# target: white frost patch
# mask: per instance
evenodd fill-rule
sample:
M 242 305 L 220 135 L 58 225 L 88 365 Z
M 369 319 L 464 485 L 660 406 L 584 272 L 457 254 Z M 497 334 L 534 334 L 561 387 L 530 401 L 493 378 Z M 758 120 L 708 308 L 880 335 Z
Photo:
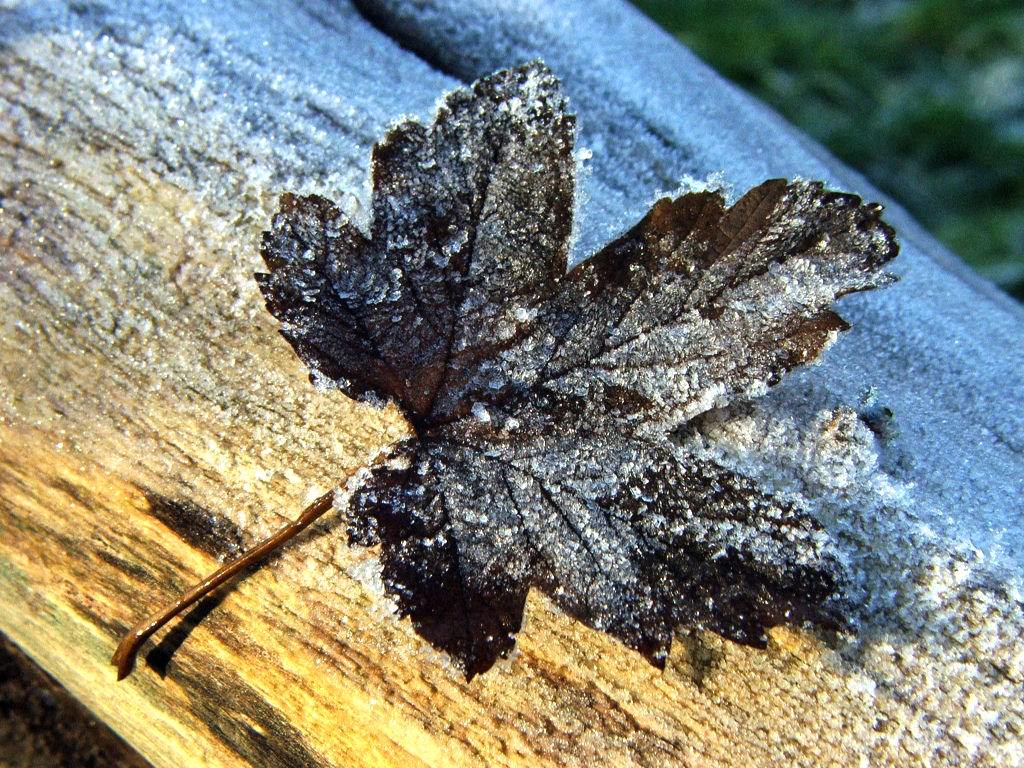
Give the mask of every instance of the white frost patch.
M 398 607 L 386 592 L 382 575 L 382 565 L 378 557 L 366 557 L 351 565 L 347 571 L 348 575 L 366 589 L 367 592 L 375 598 L 375 602 L 380 602 L 383 612 L 393 614 L 398 613 Z
M 481 422 L 489 422 L 492 420 L 489 412 L 484 404 L 480 402 L 475 402 L 472 407 L 472 416 Z
M 707 417 L 700 445 L 717 460 L 775 489 L 813 500 L 815 512 L 840 547 L 852 577 L 847 592 L 855 609 L 855 626 L 840 653 L 850 691 L 872 696 L 879 716 L 893 722 L 915 721 L 914 744 L 925 753 L 952 738 L 971 755 L 997 745 L 1002 765 L 1022 765 L 1019 739 L 1006 730 L 1024 722 L 1021 688 L 1024 683 L 1024 615 L 1019 588 L 1002 573 L 990 572 L 987 556 L 967 541 L 950 541 L 922 522 L 912 488 L 898 483 L 879 470 L 879 442 L 854 411 L 847 408 L 815 411 L 811 402 L 802 405 L 797 396 L 777 390 L 755 406 L 745 405 Z M 905 734 L 882 731 L 875 738 L 893 741 L 888 750 L 906 746 Z

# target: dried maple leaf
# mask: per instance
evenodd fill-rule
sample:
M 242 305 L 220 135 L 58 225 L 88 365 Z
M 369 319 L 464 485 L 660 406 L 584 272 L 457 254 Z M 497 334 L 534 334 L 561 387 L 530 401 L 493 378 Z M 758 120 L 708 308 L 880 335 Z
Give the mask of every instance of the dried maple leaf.
M 879 219 L 881 208 L 810 182 L 766 181 L 727 208 L 720 193 L 701 192 L 660 200 L 634 228 L 567 273 L 574 186 L 574 125 L 557 80 L 543 64 L 534 63 L 488 76 L 447 96 L 429 127 L 410 120 L 391 130 L 372 152 L 372 223 L 365 234 L 324 197 L 285 195 L 261 249 L 270 273 L 256 275 L 270 311 L 318 385 L 334 385 L 355 399 L 396 402 L 416 431 L 386 459 L 357 475 L 335 504 L 346 508 L 352 542 L 379 546 L 384 586 L 423 637 L 444 651 L 472 678 L 513 647 L 528 590 L 537 586 L 571 615 L 618 638 L 661 666 L 676 629 L 705 627 L 744 644 L 764 646 L 765 628 L 792 619 L 830 624 L 841 572 L 826 533 L 795 501 L 773 497 L 745 477 L 687 451 L 672 434 L 700 413 L 741 396 L 759 394 L 792 367 L 814 360 L 846 325 L 829 307 L 838 297 L 889 282 L 878 270 L 897 253 L 893 230 Z
M 713 406 L 761 391 L 794 366 L 813 360 L 846 324 L 828 308 L 840 296 L 886 282 L 877 269 L 896 254 L 892 230 L 879 219 L 880 207 L 811 183 L 764 182 L 727 209 L 720 193 L 703 192 L 662 200 L 627 233 L 566 274 L 574 190 L 574 126 L 557 79 L 540 63 L 494 74 L 448 96 L 429 127 L 409 120 L 391 131 L 373 150 L 372 226 L 367 236 L 325 198 L 286 196 L 262 247 L 270 273 L 257 276 L 268 306 L 316 382 L 332 382 L 353 398 L 396 401 L 417 432 L 349 490 L 350 536 L 362 545 L 380 543 L 384 585 L 424 638 L 450 654 L 469 676 L 487 669 L 514 645 L 528 588 L 538 586 L 571 615 L 622 640 L 660 665 L 677 627 L 706 627 L 745 644 L 764 645 L 764 628 L 788 619 L 823 619 L 839 573 L 825 533 L 801 508 L 758 490 L 750 480 L 686 452 L 669 437 L 674 429 Z

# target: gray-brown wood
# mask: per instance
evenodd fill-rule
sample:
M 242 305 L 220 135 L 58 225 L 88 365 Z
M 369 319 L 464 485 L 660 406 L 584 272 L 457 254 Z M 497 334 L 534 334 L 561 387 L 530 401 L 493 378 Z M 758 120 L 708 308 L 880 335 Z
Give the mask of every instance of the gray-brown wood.
M 541 53 L 565 80 L 580 114 L 584 143 L 595 148 L 582 241 L 603 237 L 685 173 L 722 172 L 739 186 L 786 172 L 858 182 L 708 74 L 679 76 L 707 106 L 688 146 L 660 123 L 669 107 L 652 81 L 615 80 L 598 44 L 667 67 L 698 66 L 618 3 L 564 4 L 564 31 L 533 4 L 502 20 L 470 2 L 408 4 L 401 33 L 341 2 L 241 3 L 229 10 L 141 2 L 108 8 L 89 4 L 9 5 L 0 11 L 0 541 L 0 629 L 155 765 L 823 765 L 1012 764 L 1023 761 L 1018 538 L 1004 536 L 1001 556 L 991 533 L 1020 523 L 1021 430 L 1020 312 L 929 256 L 936 247 L 902 216 L 904 282 L 888 296 L 842 308 L 856 328 L 825 363 L 751 413 L 732 414 L 708 429 L 737 462 L 768 450 L 766 476 L 824 494 L 823 510 L 853 543 L 872 604 L 855 644 L 779 627 L 765 653 L 706 635 L 679 640 L 663 674 L 602 634 L 587 630 L 534 595 L 514 658 L 469 684 L 387 608 L 370 555 L 348 550 L 336 518 L 326 518 L 251 575 L 146 646 L 135 674 L 119 685 L 108 661 L 122 631 L 216 567 L 219 560 L 260 539 L 406 432 L 401 417 L 314 390 L 257 295 L 258 239 L 282 191 L 324 192 L 357 212 L 370 147 L 389 122 L 411 112 L 426 116 L 438 96 L 459 77 Z M 878 446 L 853 412 L 860 389 L 873 383 L 897 404 L 902 438 Z M 735 122 L 749 128 L 750 151 L 735 149 Z M 910 521 L 922 518 L 937 532 L 929 545 Z M 728 122 L 721 145 L 700 133 Z M 962 536 L 942 521 L 955 514 L 968 529 Z M 978 467 L 958 465 L 975 441 Z M 943 440 L 955 458 L 928 451 Z M 961 545 L 976 540 L 981 559 Z

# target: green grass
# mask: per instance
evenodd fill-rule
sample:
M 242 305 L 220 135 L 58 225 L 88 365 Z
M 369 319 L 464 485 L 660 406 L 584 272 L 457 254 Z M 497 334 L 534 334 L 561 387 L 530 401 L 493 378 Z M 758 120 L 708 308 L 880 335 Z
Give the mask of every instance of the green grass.
M 926 227 L 981 272 L 1024 300 L 1024 3 L 1003 1 L 896 0 L 806 2 L 795 0 L 741 0 L 733 3 L 710 0 L 635 0 L 635 4 L 719 71 L 770 104 L 907 207 Z

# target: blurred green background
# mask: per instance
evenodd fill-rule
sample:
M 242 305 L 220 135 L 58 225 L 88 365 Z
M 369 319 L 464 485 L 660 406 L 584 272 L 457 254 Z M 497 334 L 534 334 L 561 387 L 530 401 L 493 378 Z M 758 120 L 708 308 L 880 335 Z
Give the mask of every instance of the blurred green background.
M 815 2 L 795 0 L 634 0 L 636 5 L 724 75 L 768 103 L 905 206 L 925 226 L 984 275 L 1024 301 L 1024 2 L 945 0 L 856 0 Z

